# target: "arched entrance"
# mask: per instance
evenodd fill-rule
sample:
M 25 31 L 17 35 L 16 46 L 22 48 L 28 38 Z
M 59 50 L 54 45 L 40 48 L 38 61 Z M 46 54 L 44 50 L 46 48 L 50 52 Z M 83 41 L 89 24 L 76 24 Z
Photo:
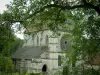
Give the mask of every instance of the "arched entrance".
M 46 72 L 47 70 L 47 65 L 45 63 L 42 68 L 42 72 Z

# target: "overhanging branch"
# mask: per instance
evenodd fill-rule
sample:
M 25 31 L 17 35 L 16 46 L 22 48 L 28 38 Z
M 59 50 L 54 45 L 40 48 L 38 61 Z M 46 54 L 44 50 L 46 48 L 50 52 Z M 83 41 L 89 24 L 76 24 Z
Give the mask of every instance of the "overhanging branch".
M 20 22 L 20 23 L 25 21 L 20 20 L 0 20 L 0 22 L 9 22 L 11 23 Z
M 57 8 L 61 8 L 63 10 L 68 9 L 69 10 L 77 8 L 87 8 L 94 9 L 100 16 L 100 8 L 97 6 L 95 6 L 89 3 L 85 3 L 81 5 L 67 6 L 69 5 L 64 6 L 66 5 L 62 6 L 64 5 L 51 4 L 45 6 L 36 11 L 28 16 L 26 19 L 28 19 L 43 11 L 47 8 L 53 8 L 51 7 Z
M 59 16 L 62 10 L 61 8 L 58 12 L 57 16 L 55 21 L 57 21 L 58 18 L 59 20 Z
M 47 5 L 36 11 L 28 16 L 26 19 L 28 19 L 43 11 L 47 8 L 53 8 L 51 7 L 60 8 L 63 10 L 67 9 L 71 9 L 80 8 L 84 6 L 85 5 L 81 5 L 71 6 L 73 7 L 69 6 L 66 6 L 54 4 L 51 4 Z

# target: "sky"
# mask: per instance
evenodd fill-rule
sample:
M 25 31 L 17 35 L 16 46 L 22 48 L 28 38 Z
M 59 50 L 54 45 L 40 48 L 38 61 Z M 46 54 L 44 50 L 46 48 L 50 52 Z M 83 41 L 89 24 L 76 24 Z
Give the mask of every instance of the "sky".
M 5 10 L 7 9 L 5 5 L 11 3 L 9 2 L 13 0 L 0 0 L 0 13 L 1 13 Z
M 9 2 L 13 0 L 0 0 L 0 13 L 3 13 L 4 10 L 8 10 L 7 9 L 5 5 L 11 3 Z M 15 33 L 15 35 L 21 39 L 24 39 L 23 34 L 22 32 L 18 32 L 20 33 Z

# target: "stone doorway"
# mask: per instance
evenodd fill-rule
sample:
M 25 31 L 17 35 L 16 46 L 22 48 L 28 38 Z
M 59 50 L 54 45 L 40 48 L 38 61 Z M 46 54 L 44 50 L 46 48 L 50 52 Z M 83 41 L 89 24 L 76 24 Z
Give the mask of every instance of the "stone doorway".
M 42 68 L 42 72 L 47 72 L 47 65 L 45 63 Z

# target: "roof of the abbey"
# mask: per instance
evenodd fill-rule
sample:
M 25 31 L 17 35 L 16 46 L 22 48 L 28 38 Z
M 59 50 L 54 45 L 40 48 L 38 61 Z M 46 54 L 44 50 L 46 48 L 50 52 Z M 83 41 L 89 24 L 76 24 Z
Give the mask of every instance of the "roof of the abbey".
M 47 51 L 48 47 L 44 46 L 27 46 L 19 48 L 12 56 L 12 59 L 29 59 L 41 57 L 39 56 L 46 51 Z

